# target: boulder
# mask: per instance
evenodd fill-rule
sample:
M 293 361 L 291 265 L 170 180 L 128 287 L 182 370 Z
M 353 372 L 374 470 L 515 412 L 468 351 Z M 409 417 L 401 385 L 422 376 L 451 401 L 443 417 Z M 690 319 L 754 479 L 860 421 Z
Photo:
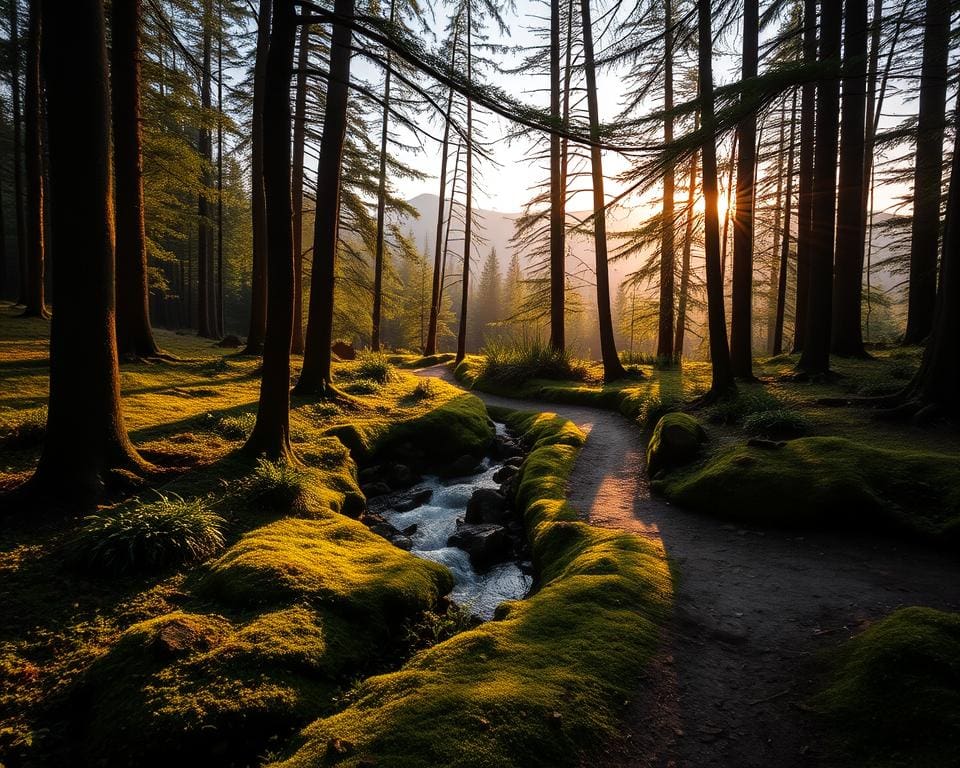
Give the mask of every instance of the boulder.
M 467 553 L 472 564 L 477 568 L 486 568 L 493 564 L 509 559 L 511 552 L 510 542 L 503 527 L 498 525 L 490 524 L 463 524 L 449 537 L 447 545 L 461 549 Z
M 362 489 L 365 495 L 368 499 L 389 494 L 391 491 L 390 487 L 385 483 L 381 481 L 378 481 L 362 486 Z
M 241 347 L 241 341 L 239 337 L 232 334 L 228 334 L 219 341 L 217 347 L 235 349 Z
M 481 465 L 477 458 L 468 454 L 459 457 L 448 466 L 445 474 L 449 476 L 458 477 L 476 474 L 480 471 Z
M 699 455 L 702 445 L 707 439 L 706 433 L 697 420 L 688 414 L 679 412 L 665 414 L 657 423 L 647 449 L 647 470 L 651 477 L 663 471 L 682 466 L 692 461 Z
M 346 361 L 356 360 L 356 350 L 355 350 L 352 344 L 342 341 L 335 341 L 331 347 L 331 351 L 340 359 Z
M 395 489 L 407 488 L 419 481 L 420 477 L 415 474 L 407 465 L 396 462 L 391 462 L 384 467 L 382 478 L 388 485 Z
M 518 474 L 518 467 L 509 465 L 504 465 L 493 474 L 493 480 L 498 483 L 505 483 Z
M 371 511 L 379 513 L 388 510 L 399 512 L 407 512 L 429 501 L 433 494 L 433 489 L 421 487 L 380 496 L 370 502 Z
M 467 505 L 465 519 L 466 524 L 502 523 L 507 514 L 507 500 L 500 492 L 494 489 L 481 488 L 474 491 Z
M 493 447 L 493 452 L 496 457 L 500 459 L 506 459 L 522 455 L 522 450 L 513 439 L 505 435 L 497 435 L 494 440 Z

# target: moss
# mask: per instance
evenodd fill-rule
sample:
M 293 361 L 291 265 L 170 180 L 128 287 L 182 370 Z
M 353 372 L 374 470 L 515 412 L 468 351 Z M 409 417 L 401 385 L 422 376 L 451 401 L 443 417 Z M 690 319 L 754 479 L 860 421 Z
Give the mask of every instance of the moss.
M 659 419 L 647 447 L 646 456 L 648 473 L 653 477 L 660 471 L 685 465 L 694 460 L 700 452 L 701 445 L 706 439 L 706 432 L 696 419 L 688 414 L 680 412 L 673 412 L 665 415 Z
M 950 455 L 875 447 L 842 438 L 813 437 L 796 439 L 774 449 L 739 445 L 722 451 L 701 466 L 676 473 L 653 485 L 673 503 L 722 517 L 759 525 L 858 527 L 869 531 L 886 526 L 946 540 L 956 545 L 960 531 L 960 462 Z
M 813 702 L 814 708 L 826 717 L 850 755 L 848 764 L 884 768 L 956 768 L 960 763 L 960 615 L 926 608 L 913 607 L 899 610 L 851 640 L 830 658 L 828 684 Z
M 371 620 L 394 622 L 428 609 L 452 588 L 452 577 L 443 566 L 416 558 L 397 548 L 358 522 L 333 513 L 314 519 L 282 519 L 248 533 L 210 565 L 195 587 L 200 594 L 238 607 L 282 605 L 297 600 L 305 600 L 314 605 L 322 605 Z
M 462 633 L 417 655 L 398 672 L 368 679 L 359 688 L 351 705 L 341 713 L 319 720 L 303 731 L 301 746 L 282 766 L 304 766 L 377 764 L 400 768 L 428 766 L 576 766 L 580 753 L 615 733 L 624 702 L 634 693 L 644 664 L 654 652 L 663 620 L 670 608 L 671 582 L 661 547 L 653 541 L 576 522 L 576 513 L 564 501 L 566 481 L 584 436 L 575 426 L 552 415 L 522 414 L 507 417 L 508 423 L 533 449 L 521 468 L 520 495 L 536 559 L 541 563 L 539 590 L 528 600 L 504 604 L 498 611 L 499 620 Z

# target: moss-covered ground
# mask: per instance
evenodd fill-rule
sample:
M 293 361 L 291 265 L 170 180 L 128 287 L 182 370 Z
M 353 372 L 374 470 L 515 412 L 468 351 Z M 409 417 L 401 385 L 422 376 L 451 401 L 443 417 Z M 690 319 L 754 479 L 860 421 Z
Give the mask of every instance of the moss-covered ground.
M 522 467 L 518 493 L 540 578 L 533 597 L 501 606 L 497 619 L 421 652 L 396 672 L 367 679 L 351 694 L 349 707 L 304 729 L 298 750 L 278 764 L 286 768 L 329 765 L 347 766 L 382 765 L 394 768 L 540 766 L 554 768 L 576 765 L 584 751 L 616 733 L 619 717 L 636 691 L 639 675 L 655 650 L 671 604 L 672 586 L 666 559 L 659 543 L 621 532 L 596 528 L 582 522 L 564 500 L 566 481 L 585 435 L 573 424 L 550 414 L 501 414 L 531 450 Z
M 217 764 L 255 764 L 280 746 L 284 737 L 320 714 L 333 711 L 358 678 L 396 667 L 410 652 L 406 627 L 451 588 L 447 569 L 398 550 L 354 519 L 361 499 L 355 461 L 387 454 L 397 446 L 391 430 L 412 429 L 423 440 L 459 454 L 481 451 L 493 434 L 481 402 L 439 381 L 424 389 L 413 375 L 392 369 L 384 382 L 364 377 L 377 366 L 360 361 L 336 364 L 336 377 L 352 396 L 338 404 L 294 398 L 291 416 L 293 443 L 302 465 L 288 471 L 264 472 L 238 451 L 253 424 L 258 392 L 257 361 L 195 337 L 158 331 L 160 343 L 176 360 L 123 364 L 121 374 L 126 424 L 137 447 L 161 470 L 127 498 L 112 499 L 118 509 L 133 509 L 157 496 L 195 500 L 226 521 L 224 551 L 206 561 L 135 574 L 96 574 L 79 567 L 74 556 L 83 520 L 35 516 L 2 519 L 0 536 L 0 764 L 49 765 L 75 760 L 94 764 L 145 765 L 208 759 Z M 47 384 L 47 322 L 17 318 L 8 304 L 0 309 L 0 488 L 9 488 L 29 477 L 41 445 Z M 335 435 L 342 429 L 359 436 L 352 454 Z

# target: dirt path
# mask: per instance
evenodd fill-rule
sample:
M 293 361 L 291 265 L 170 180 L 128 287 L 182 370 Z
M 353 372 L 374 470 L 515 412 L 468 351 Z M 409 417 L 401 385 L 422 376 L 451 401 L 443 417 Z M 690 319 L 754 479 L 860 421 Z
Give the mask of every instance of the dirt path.
M 571 475 L 568 498 L 593 524 L 631 531 L 661 540 L 675 576 L 675 614 L 661 657 L 640 683 L 635 717 L 622 743 L 584 763 L 591 766 L 705 768 L 841 766 L 844 761 L 832 758 L 814 722 L 799 706 L 812 690 L 818 653 L 832 647 L 868 623 L 902 606 L 919 605 L 960 610 L 960 564 L 939 554 L 891 539 L 853 540 L 840 537 L 751 530 L 723 524 L 707 516 L 686 512 L 650 495 L 645 469 L 645 438 L 638 426 L 616 413 L 588 407 L 522 401 L 475 393 L 489 404 L 554 412 L 577 423 L 590 434 Z M 420 375 L 454 379 L 446 365 L 420 371 Z

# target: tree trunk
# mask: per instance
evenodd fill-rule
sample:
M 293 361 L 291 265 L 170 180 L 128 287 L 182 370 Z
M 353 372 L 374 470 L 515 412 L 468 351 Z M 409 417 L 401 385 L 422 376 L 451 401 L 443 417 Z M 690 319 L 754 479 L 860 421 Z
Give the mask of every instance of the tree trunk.
M 244 450 L 257 455 L 265 455 L 273 461 L 294 459 L 289 437 L 290 365 L 294 302 L 294 253 L 292 224 L 291 131 L 290 87 L 296 38 L 296 17 L 294 0 L 278 0 L 275 14 L 264 78 L 265 89 L 263 117 L 264 161 L 264 183 L 268 238 L 268 296 L 265 341 L 263 351 L 262 376 L 257 419 Z
M 711 358 L 712 382 L 708 398 L 717 398 L 734 387 L 734 379 L 730 362 L 725 315 L 718 206 L 718 196 L 712 58 L 713 52 L 711 6 L 710 0 L 698 0 L 698 74 L 701 116 L 706 135 L 701 149 L 703 172 L 705 258 L 709 344 Z
M 40 0 L 31 0 L 30 7 L 24 102 L 26 143 L 25 162 L 27 200 L 26 205 L 26 293 L 21 302 L 25 305 L 24 317 L 48 317 L 44 296 L 45 222 L 43 170 L 43 129 L 41 113 L 41 92 L 40 57 L 42 30 Z
M 223 39 L 224 29 L 223 0 L 218 0 L 217 56 L 218 61 L 217 100 L 217 273 L 216 298 L 216 333 L 218 337 L 223 337 L 225 333 L 224 308 L 224 283 L 223 236 L 224 230 L 223 223 L 223 122 L 224 118 L 223 105 Z
M 831 348 L 836 355 L 865 357 L 861 325 L 861 310 L 865 232 L 864 187 L 864 156 L 867 58 L 867 0 L 845 0 L 844 66 L 837 208 L 837 224 Z
M 694 153 L 690 161 L 690 169 L 686 209 L 687 213 L 682 254 L 675 337 L 673 348 L 675 360 L 679 361 L 683 355 L 686 325 L 686 316 L 690 277 L 690 265 L 695 214 L 694 210 L 697 173 L 697 154 Z
M 814 151 L 816 116 L 816 86 L 814 82 L 807 82 L 802 86 L 801 97 L 798 194 L 797 273 L 794 326 L 793 352 L 800 352 L 804 347 L 809 289 L 809 268 L 813 235 L 812 230 L 812 203 L 814 168 Z M 804 0 L 803 21 L 803 61 L 810 66 L 816 62 L 817 54 L 816 0 Z
M 461 284 L 462 301 L 461 301 L 456 358 L 457 364 L 465 358 L 466 349 L 469 285 L 469 274 L 472 239 L 472 219 L 473 215 L 472 204 L 473 181 L 472 120 L 472 99 L 468 97 L 466 103 L 466 145 L 465 214 L 462 275 Z M 472 25 L 471 0 L 466 0 L 466 75 L 468 85 L 472 85 Z
M 667 164 L 663 180 L 662 225 L 659 290 L 657 357 L 665 361 L 672 361 L 674 357 L 673 341 L 674 297 L 674 274 L 675 268 L 674 245 L 674 166 L 672 161 Z M 672 0 L 664 0 L 665 27 L 664 31 L 665 47 L 664 70 L 664 145 L 669 146 L 673 141 L 673 118 L 671 114 L 673 107 L 673 23 Z
M 119 356 L 126 358 L 150 358 L 161 354 L 152 333 L 148 303 L 147 257 L 144 215 L 140 85 L 141 79 L 141 59 L 140 38 L 141 0 L 111 3 L 111 68 L 113 111 L 113 149 L 116 202 L 115 210 L 116 232 L 116 333 Z
M 766 321 L 767 325 L 767 348 L 769 354 L 774 342 L 776 320 L 777 289 L 779 270 L 779 244 L 781 239 L 781 221 L 784 208 L 783 198 L 784 186 L 784 153 L 786 149 L 786 111 L 785 103 L 780 110 L 780 119 L 779 134 L 776 157 L 776 185 L 774 219 L 772 234 L 772 239 L 768 288 Z
M 14 189 L 14 214 L 16 226 L 18 277 L 17 304 L 24 304 L 27 294 L 26 235 L 23 183 L 22 111 L 20 73 L 20 53 L 18 9 L 19 0 L 9 0 L 9 15 L 10 35 L 9 39 L 11 82 L 11 101 L 13 132 L 12 156 Z
M 212 0 L 205 0 L 203 14 L 202 50 L 201 103 L 205 123 L 200 129 L 198 146 L 201 162 L 200 192 L 198 198 L 198 335 L 207 338 L 216 338 L 215 307 L 213 269 L 213 242 L 209 210 L 209 191 L 212 186 L 211 176 L 212 160 L 212 137 L 208 122 L 212 104 L 211 96 L 212 64 Z
M 924 36 L 916 146 L 907 323 L 904 344 L 919 344 L 928 336 L 932 328 L 937 278 L 937 258 L 942 180 L 943 140 L 946 121 L 946 99 L 950 29 L 950 4 L 944 0 L 927 0 L 924 17 Z
M 252 254 L 251 298 L 250 322 L 244 354 L 260 355 L 263 351 L 267 306 L 267 228 L 265 205 L 263 151 L 263 115 L 265 92 L 265 71 L 269 48 L 272 10 L 272 0 L 260 0 L 259 6 L 255 64 L 253 82 L 253 97 L 251 131 L 251 196 L 253 249 Z
M 103 10 L 101 0 L 75 0 L 69 3 L 43 2 L 44 57 L 43 62 L 46 85 L 55 266 L 53 274 L 57 306 L 50 330 L 50 393 L 45 441 L 32 485 L 40 493 L 52 494 L 78 511 L 94 503 L 116 469 L 141 471 L 148 468 L 131 444 L 123 421 L 114 320 L 114 235 L 110 165 L 110 107 Z
M 391 83 L 391 55 L 389 50 L 386 55 L 386 64 L 381 131 L 377 207 L 377 224 L 375 249 L 371 347 L 373 351 L 380 351 L 380 341 L 382 305 L 382 290 L 384 262 L 386 201 L 387 193 L 386 185 L 387 181 L 387 149 L 389 134 L 390 91 Z M 394 23 L 396 0 L 391 0 L 389 20 L 391 27 Z
M 343 24 L 333 23 L 329 76 L 324 119 L 318 163 L 313 256 L 308 322 L 302 371 L 295 389 L 296 394 L 325 395 L 332 383 L 332 342 L 336 256 L 338 237 L 342 161 L 345 140 L 352 37 L 351 29 Z M 354 0 L 335 0 L 334 12 L 337 17 L 351 19 L 354 15 Z
M 786 172 L 786 188 L 784 206 L 784 225 L 781 244 L 779 273 L 777 291 L 776 319 L 771 353 L 778 356 L 783 350 L 783 329 L 784 325 L 791 232 L 791 223 L 796 132 L 797 118 L 797 93 L 795 89 L 793 96 L 788 154 Z
M 434 260 L 432 279 L 431 301 L 426 343 L 424 351 L 425 355 L 433 355 L 437 353 L 439 317 L 441 302 L 443 271 L 442 263 L 444 259 L 443 230 L 446 180 L 448 159 L 450 130 L 451 126 L 450 121 L 454 91 L 450 87 L 444 121 L 444 135 L 441 151 L 441 167 Z M 459 26 L 455 27 L 451 57 L 451 67 L 455 60 L 455 56 Z
M 565 349 L 564 305 L 565 301 L 565 211 L 562 203 L 564 192 L 561 171 L 561 137 L 555 133 L 549 135 L 550 155 L 550 326 L 550 342 L 553 349 L 561 354 Z M 560 0 L 550 0 L 550 116 L 558 124 L 561 119 L 561 104 L 560 39 L 561 27 Z
M 736 204 L 733 239 L 732 291 L 730 346 L 731 365 L 735 376 L 749 380 L 753 379 L 752 360 L 752 295 L 754 248 L 754 217 L 757 128 L 757 116 L 755 110 L 743 118 L 738 126 L 739 152 L 737 159 Z M 759 20 L 759 0 L 744 0 L 743 39 L 741 81 L 747 81 L 756 77 L 758 68 Z
M 837 160 L 840 102 L 840 57 L 843 16 L 840 3 L 827 2 L 822 6 L 819 47 L 819 59 L 824 71 L 817 88 L 814 173 L 812 193 L 812 238 L 809 268 L 809 288 L 804 346 L 797 368 L 808 375 L 821 376 L 828 374 L 831 336 L 831 318 L 837 179 Z
M 601 148 L 595 142 L 591 147 L 591 169 L 593 193 L 593 214 L 597 300 L 601 355 L 606 382 L 621 378 L 626 375 L 616 348 L 611 310 L 607 247 L 604 185 Z M 581 0 L 581 9 L 584 64 L 591 140 L 600 142 L 599 115 L 590 4 L 590 0 Z
M 296 80 L 296 99 L 293 132 L 292 184 L 294 271 L 293 285 L 294 295 L 293 333 L 291 351 L 295 354 L 303 354 L 304 349 L 302 292 L 303 272 L 303 229 L 304 173 L 306 122 L 307 73 L 309 65 L 310 29 L 309 24 L 303 24 L 300 33 Z

